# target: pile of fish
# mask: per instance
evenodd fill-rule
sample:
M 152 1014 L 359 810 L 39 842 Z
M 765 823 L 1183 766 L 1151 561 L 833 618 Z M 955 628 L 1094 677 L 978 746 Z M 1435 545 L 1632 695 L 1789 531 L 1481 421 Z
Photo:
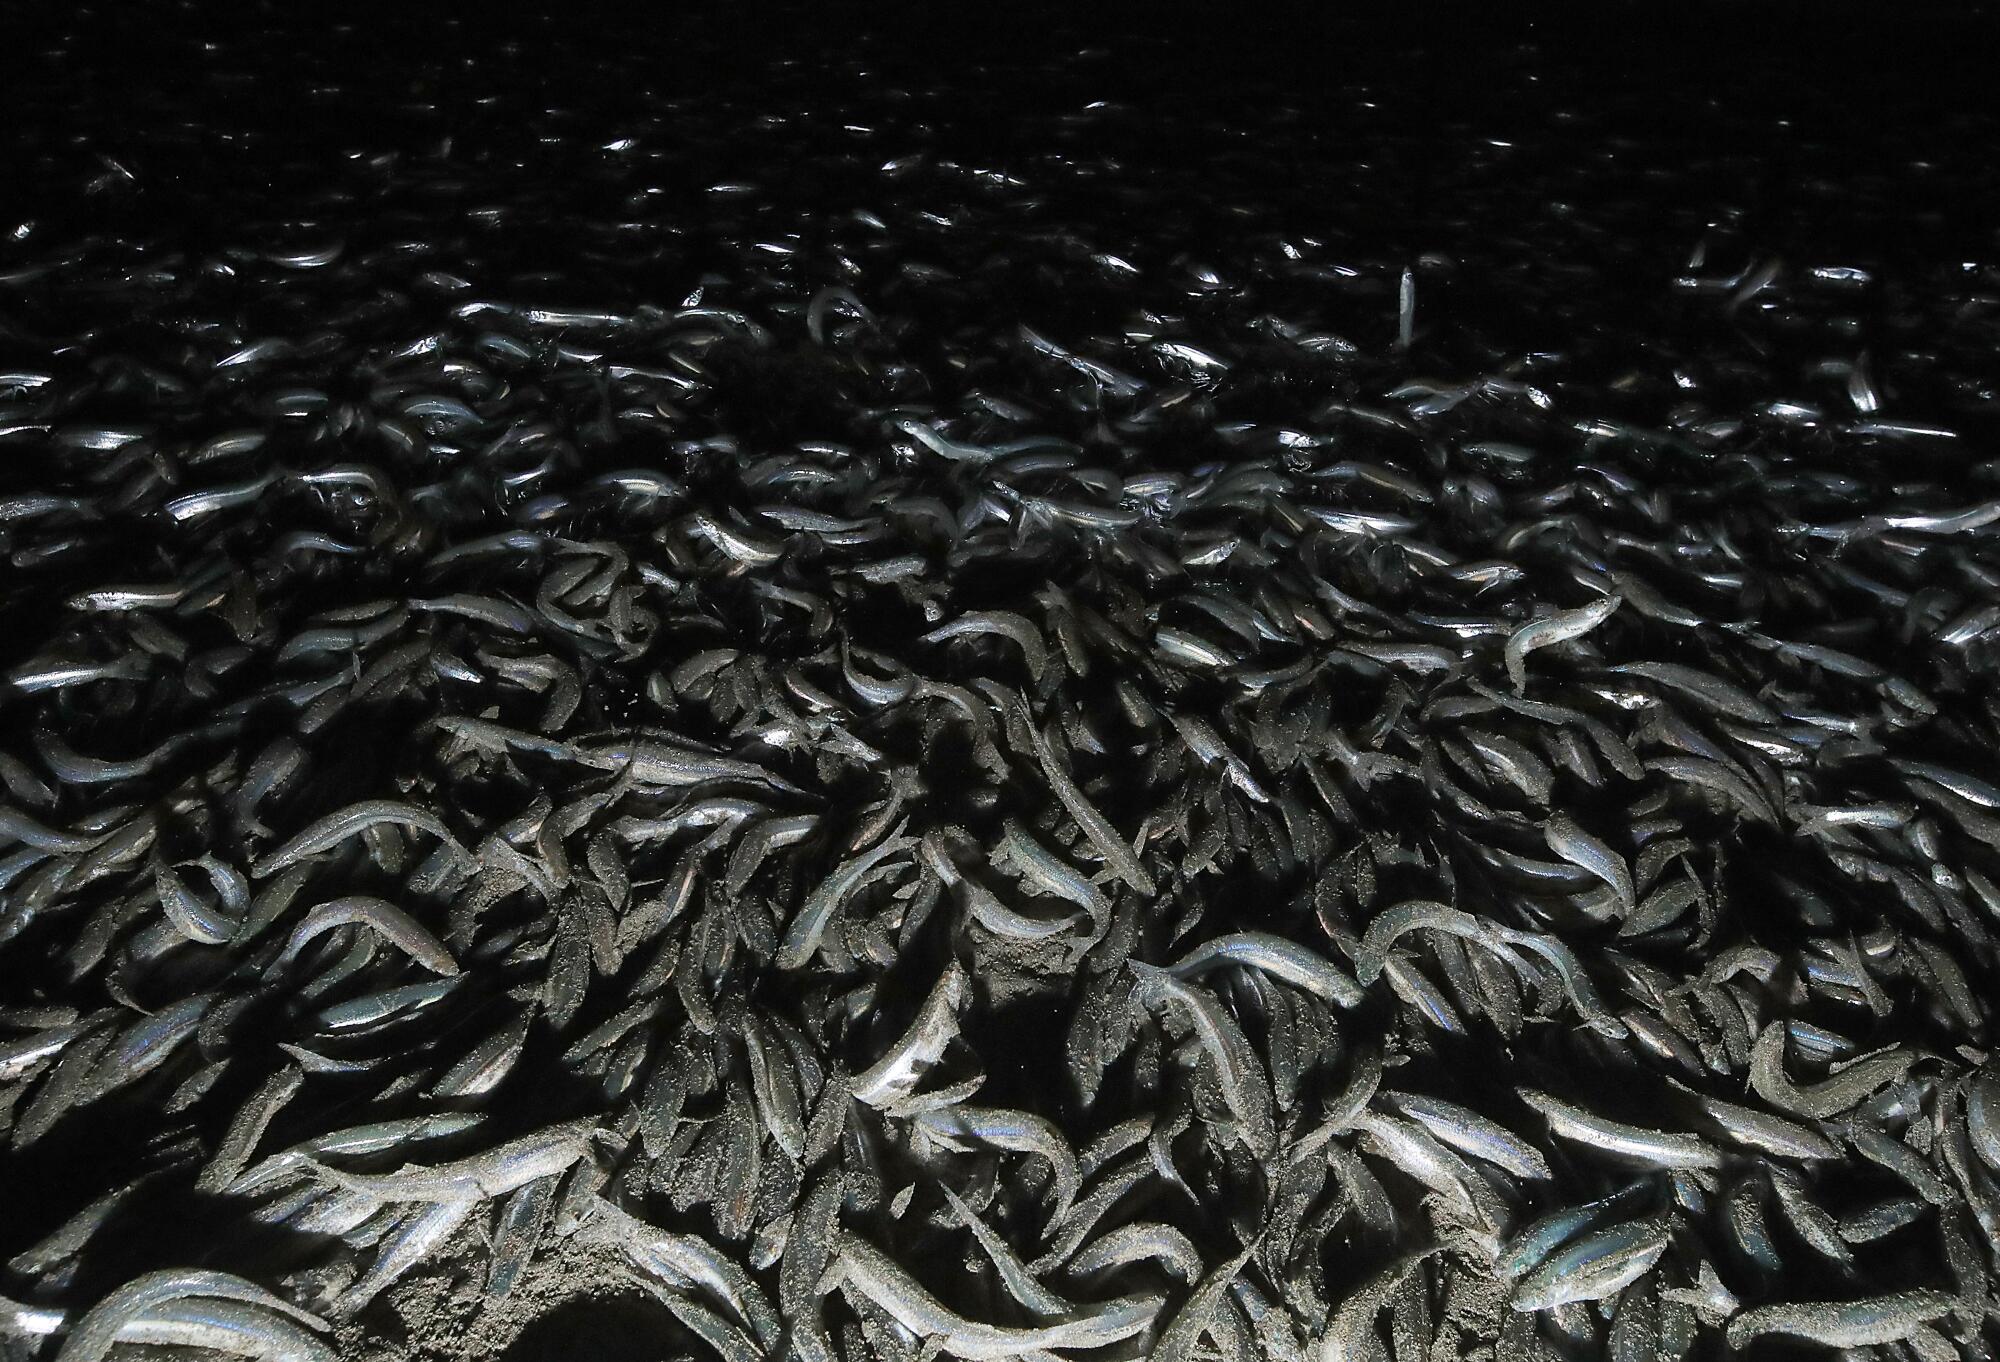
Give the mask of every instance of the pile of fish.
M 1575 307 L 1571 343 L 1514 344 L 1543 280 L 1537 221 L 1485 222 L 1487 259 L 1297 222 L 1271 160 L 1217 151 L 1201 182 L 1107 151 L 1131 109 L 1099 100 L 1023 124 L 990 159 L 946 148 L 950 90 L 886 86 L 857 69 L 848 102 L 774 84 L 731 106 L 656 102 L 610 127 L 538 112 L 528 125 L 576 174 L 565 198 L 524 161 L 361 148 L 304 186 L 169 236 L 23 222 L 0 257 L 0 674 L 0 1352 L 90 1362 L 157 1345 L 305 1362 L 369 1354 L 395 1293 L 440 1272 L 502 1300 L 566 1242 L 614 1256 L 664 1312 L 656 1354 L 748 1360 L 1257 1357 L 1335 1362 L 1661 1362 L 1785 1345 L 1941 1362 L 1990 1357 L 2000 1230 L 2000 1083 L 1988 1047 L 2000 894 L 2000 462 L 1988 460 L 2000 269 L 1777 255 L 1722 204 L 1642 291 Z M 146 160 L 101 153 L 73 191 L 133 224 L 150 212 Z M 702 120 L 743 129 L 725 156 L 683 135 Z

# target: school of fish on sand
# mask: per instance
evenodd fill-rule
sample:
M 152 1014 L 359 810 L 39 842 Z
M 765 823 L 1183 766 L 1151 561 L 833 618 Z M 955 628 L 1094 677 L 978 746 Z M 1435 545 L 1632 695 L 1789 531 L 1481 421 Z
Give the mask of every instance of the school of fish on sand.
M 1991 1357 L 2000 1226 L 2000 1079 L 1988 1047 L 2000 886 L 2000 462 L 1989 456 L 2000 271 L 1779 253 L 1717 203 L 1642 289 L 1562 343 L 1514 348 L 1545 221 L 1486 222 L 1486 260 L 1344 229 L 1259 198 L 1316 172 L 1218 150 L 1200 185 L 1110 150 L 1130 109 L 1081 99 L 981 157 L 932 136 L 951 93 L 854 79 L 847 103 L 767 89 L 733 110 L 656 101 L 613 128 L 538 113 L 527 126 L 577 167 L 576 210 L 531 166 L 428 145 L 327 167 L 324 183 L 170 236 L 25 223 L 0 254 L 0 610 L 0 1356 L 90 1362 L 188 1351 L 303 1362 L 393 1356 L 397 1303 L 453 1283 L 465 1328 L 402 1355 L 473 1356 L 478 1323 L 569 1261 L 650 1323 L 625 1355 L 809 1362 L 1256 1358 L 1284 1362 L 1667 1362 L 1768 1350 L 1933 1362 Z M 147 159 L 103 153 L 73 189 L 143 217 Z M 696 159 L 675 131 L 704 117 L 745 131 Z

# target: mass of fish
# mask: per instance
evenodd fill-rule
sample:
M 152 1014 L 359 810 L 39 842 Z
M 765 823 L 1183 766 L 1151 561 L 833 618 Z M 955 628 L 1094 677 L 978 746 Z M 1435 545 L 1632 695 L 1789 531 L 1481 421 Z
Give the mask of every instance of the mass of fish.
M 1314 169 L 1218 151 L 1182 174 L 1110 151 L 1132 109 L 1100 99 L 1027 123 L 990 158 L 941 148 L 953 92 L 856 78 L 843 98 L 776 81 L 729 106 L 659 100 L 605 128 L 538 112 L 528 126 L 575 183 L 552 195 L 546 162 L 360 146 L 319 181 L 172 234 L 9 219 L 0 279 L 0 1356 L 105 1362 L 160 1348 L 302 1362 L 363 1355 L 399 1288 L 444 1271 L 504 1300 L 566 1241 L 610 1255 L 661 1313 L 657 1355 L 802 1362 L 1260 1358 L 1280 1362 L 1661 1362 L 1783 1349 L 1935 1362 L 1992 1357 L 2000 1228 L 2000 1074 L 1989 1049 L 2000 882 L 2000 461 L 1991 457 L 2000 267 L 1782 255 L 1717 201 L 1641 290 L 1561 344 L 1516 345 L 1559 213 L 1486 223 L 1483 260 L 1256 206 Z M 172 187 L 107 150 L 67 190 L 131 224 Z M 1463 149 L 1474 175 L 1510 155 L 1496 140 Z

